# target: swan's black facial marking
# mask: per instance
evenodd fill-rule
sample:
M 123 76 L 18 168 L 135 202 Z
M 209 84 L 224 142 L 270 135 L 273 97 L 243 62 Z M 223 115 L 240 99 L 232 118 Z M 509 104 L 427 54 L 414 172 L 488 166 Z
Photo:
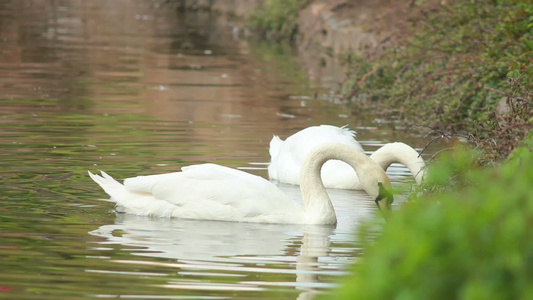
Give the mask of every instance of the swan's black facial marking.
M 394 200 L 393 195 L 391 192 L 384 187 L 383 183 L 379 182 L 378 185 L 379 189 L 379 193 L 375 200 L 375 202 L 379 209 L 385 212 L 385 211 L 389 211 L 391 210 L 391 206 Z

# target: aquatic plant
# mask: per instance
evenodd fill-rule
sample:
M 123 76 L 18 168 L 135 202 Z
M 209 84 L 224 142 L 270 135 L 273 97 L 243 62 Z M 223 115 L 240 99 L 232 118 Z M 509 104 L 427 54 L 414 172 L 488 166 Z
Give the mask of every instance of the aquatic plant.
M 533 179 L 533 130 L 524 145 L 514 150 L 506 161 L 499 167 L 477 166 L 477 153 L 459 149 L 444 155 L 441 160 L 429 167 L 428 186 L 447 186 L 452 178 L 454 189 L 434 189 L 417 197 L 397 210 L 379 237 L 373 240 L 371 222 L 361 230 L 362 240 L 366 241 L 364 257 L 355 264 L 351 275 L 344 280 L 343 287 L 330 296 L 331 299 L 506 299 L 533 299 L 533 205 L 533 197 L 530 192 Z

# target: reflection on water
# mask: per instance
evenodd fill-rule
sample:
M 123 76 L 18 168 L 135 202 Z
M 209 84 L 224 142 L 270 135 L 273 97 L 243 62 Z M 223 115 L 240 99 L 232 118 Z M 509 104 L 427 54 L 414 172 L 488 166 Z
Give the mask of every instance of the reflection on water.
M 322 85 L 309 81 L 290 53 L 275 45 L 248 42 L 233 35 L 232 22 L 204 13 L 180 13 L 167 1 L 0 0 L 0 239 L 0 299 L 65 299 L 85 297 L 112 297 L 202 299 L 279 297 L 289 299 L 304 298 L 331 287 L 359 251 L 353 242 L 353 227 L 376 212 L 373 202 L 364 193 L 356 191 L 331 191 L 339 223 L 336 227 L 290 226 L 175 220 L 153 220 L 113 214 L 112 204 L 98 200 L 106 196 L 87 176 L 87 170 L 104 169 L 120 178 L 179 170 L 182 166 L 203 162 L 214 162 L 237 168 L 265 177 L 269 141 L 274 133 L 284 138 L 305 127 L 319 124 L 348 125 L 358 131 L 358 136 L 366 150 L 373 151 L 385 140 L 410 141 L 400 133 L 372 124 L 370 115 L 351 116 L 343 106 L 308 96 L 323 93 Z M 298 188 L 281 185 L 295 199 L 300 200 Z M 406 169 L 398 166 L 394 179 L 405 179 Z M 413 147 L 423 146 L 418 140 L 412 140 Z
M 340 264 L 335 262 L 335 257 L 346 258 L 352 253 L 334 253 L 329 261 L 318 263 L 318 257 L 328 257 L 330 242 L 328 237 L 332 231 L 331 227 L 311 226 L 296 226 L 226 222 L 217 222 L 185 220 L 149 220 L 127 216 L 120 216 L 113 225 L 105 225 L 90 233 L 107 239 L 102 243 L 120 244 L 134 248 L 130 251 L 135 255 L 170 258 L 173 262 L 163 262 L 128 260 L 119 260 L 115 262 L 135 265 L 139 264 L 174 268 L 180 276 L 169 278 L 164 287 L 176 289 L 252 291 L 265 291 L 271 286 L 293 287 L 308 290 L 319 287 L 329 286 L 318 281 L 318 275 L 339 275 Z M 275 274 L 279 277 L 274 281 L 258 281 L 256 277 L 260 274 Z M 203 281 L 199 280 L 192 283 L 190 276 L 204 279 L 224 278 L 223 282 Z

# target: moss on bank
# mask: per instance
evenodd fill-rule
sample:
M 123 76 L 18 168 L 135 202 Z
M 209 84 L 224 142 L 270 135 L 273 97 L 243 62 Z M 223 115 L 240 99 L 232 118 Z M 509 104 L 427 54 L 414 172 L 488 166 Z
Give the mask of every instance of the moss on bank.
M 467 133 L 476 144 L 488 149 L 487 160 L 493 160 L 505 157 L 523 138 L 533 126 L 531 102 L 533 97 L 533 3 L 529 0 L 503 0 L 483 1 L 452 0 L 447 2 L 422 1 L 420 14 L 412 23 L 410 33 L 395 45 L 376 55 L 348 54 L 346 60 L 352 71 L 350 75 L 351 80 L 346 86 L 346 96 L 355 103 L 377 107 L 386 116 L 397 119 L 405 123 L 427 125 L 450 131 Z M 499 103 L 502 110 L 497 115 L 496 108 Z

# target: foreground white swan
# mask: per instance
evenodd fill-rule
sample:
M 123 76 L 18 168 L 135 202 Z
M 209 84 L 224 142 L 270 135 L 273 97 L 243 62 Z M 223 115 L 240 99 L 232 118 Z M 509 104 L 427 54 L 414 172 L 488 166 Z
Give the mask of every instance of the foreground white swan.
M 366 192 L 374 199 L 381 210 L 388 210 L 393 200 L 390 181 L 384 171 L 374 162 L 361 152 L 337 143 L 326 143 L 310 152 L 302 165 L 301 190 L 305 207 L 294 201 L 269 181 L 257 176 L 237 170 L 213 164 L 196 165 L 182 168 L 182 172 L 126 178 L 124 186 L 102 171 L 102 176 L 89 173 L 90 177 L 104 189 L 124 212 L 138 215 L 247 222 L 308 224 L 336 224 L 336 217 L 334 209 L 320 178 L 320 168 L 328 159 L 338 159 L 350 164 L 362 179 L 361 183 Z
M 355 132 L 350 130 L 346 127 L 339 127 L 328 125 L 321 125 L 306 128 L 292 135 L 284 141 L 275 135 L 270 143 L 270 150 L 271 161 L 268 167 L 269 178 L 277 181 L 296 185 L 300 184 L 300 171 L 303 160 L 312 147 L 316 147 L 323 143 L 330 142 L 341 143 L 363 153 L 361 145 L 355 139 Z M 418 184 L 422 181 L 425 171 L 425 163 L 416 150 L 406 144 L 397 142 L 386 144 L 372 154 L 370 158 L 385 170 L 393 163 L 402 163 L 408 168 Z M 354 189 L 364 189 L 356 173 L 349 165 L 343 162 L 331 160 L 325 163 L 321 171 L 321 177 L 326 188 Z

